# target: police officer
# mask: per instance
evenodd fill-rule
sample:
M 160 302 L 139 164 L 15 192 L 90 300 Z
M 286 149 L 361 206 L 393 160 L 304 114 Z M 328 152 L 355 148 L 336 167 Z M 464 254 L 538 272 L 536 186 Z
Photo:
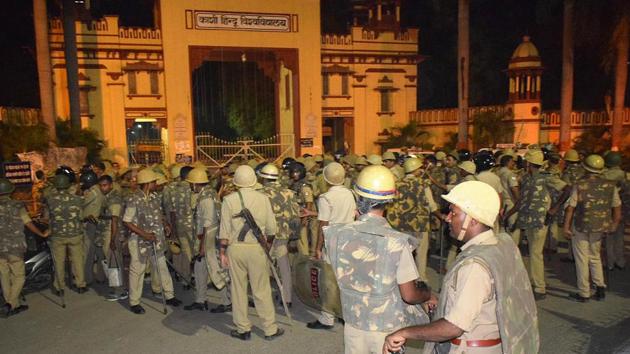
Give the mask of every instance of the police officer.
M 520 198 L 519 178 L 514 171 L 515 167 L 515 155 L 510 151 L 501 155 L 500 160 L 500 167 L 497 173 L 500 179 L 504 192 L 502 200 L 504 210 L 511 210 L 514 206 L 515 201 Z M 520 229 L 512 229 L 517 217 L 517 213 L 515 213 L 501 225 L 501 231 L 510 234 L 515 244 L 519 246 L 520 240 Z
M 606 243 L 607 260 L 608 264 L 606 265 L 609 270 L 613 270 L 615 267 L 621 270 L 625 268 L 625 259 L 624 252 L 625 248 L 624 239 L 624 223 L 620 221 L 618 228 L 607 235 Z M 626 180 L 626 173 L 620 168 L 621 160 L 621 154 L 618 152 L 610 152 L 604 156 L 606 169 L 602 173 L 602 177 L 616 184 L 617 188 L 620 190 L 624 190 L 628 188 Z
M 51 250 L 55 266 L 55 279 L 53 287 L 56 294 L 62 296 L 65 286 L 65 268 L 66 252 L 70 253 L 73 277 L 78 293 L 83 293 L 87 291 L 84 275 L 85 266 L 83 249 L 84 227 L 82 221 L 83 208 L 84 204 L 83 197 L 70 193 L 71 185 L 70 179 L 65 175 L 61 174 L 54 177 L 55 192 L 51 193 L 46 197 L 45 202 L 51 229 Z
M 462 250 L 456 262 L 446 275 L 443 282 L 435 320 L 427 325 L 405 328 L 393 333 L 386 338 L 382 353 L 399 352 L 406 341 L 412 339 L 425 341 L 424 353 L 537 353 L 539 348 L 539 337 L 537 325 L 537 311 L 530 284 L 520 254 L 510 236 L 506 234 L 495 234 L 492 229 L 500 208 L 500 199 L 495 190 L 484 182 L 470 181 L 459 184 L 443 197 L 452 205 L 447 220 L 451 226 L 451 236 L 463 242 Z
M 314 194 L 312 189 L 306 180 L 306 169 L 302 163 L 297 162 L 290 165 L 289 170 L 289 175 L 292 181 L 291 190 L 295 191 L 301 211 L 301 225 L 300 234 L 297 245 L 299 253 L 307 256 L 314 255 L 316 247 L 317 227 L 318 223 L 313 217 L 316 212 L 314 202 Z
M 514 227 L 522 229 L 524 234 L 528 241 L 530 264 L 530 274 L 534 288 L 534 295 L 536 300 L 543 300 L 546 296 L 546 284 L 545 280 L 543 252 L 548 229 L 546 219 L 556 214 L 564 203 L 570 194 L 570 189 L 565 182 L 553 175 L 544 175 L 539 171 L 544 162 L 543 151 L 535 149 L 529 149 L 525 156 L 527 163 L 527 172 L 523 177 L 521 183 L 521 196 L 516 202 L 514 207 L 504 215 L 504 220 L 508 220 L 517 211 L 518 216 Z M 550 194 L 551 189 L 562 191 L 562 195 L 552 206 Z
M 562 173 L 561 179 L 567 183 L 571 187 L 580 179 L 585 175 L 585 171 L 581 163 L 580 155 L 575 149 L 569 149 L 565 154 L 563 158 L 565 164 L 564 169 Z M 568 242 L 568 249 L 567 256 L 561 258 L 560 260 L 564 262 L 574 263 L 573 250 L 571 239 L 564 237 Z
M 220 259 L 222 267 L 230 269 L 231 283 L 231 292 L 233 307 L 233 321 L 236 328 L 230 332 L 231 336 L 243 340 L 249 340 L 251 336 L 251 323 L 248 318 L 248 279 L 253 295 L 256 310 L 262 322 L 265 339 L 271 340 L 284 334 L 284 330 L 277 327 L 269 277 L 270 267 L 263 248 L 251 230 L 243 229 L 245 225 L 244 218 L 236 216 L 239 212 L 246 208 L 250 211 L 266 239 L 261 242 L 266 243 L 272 243 L 274 236 L 277 232 L 277 226 L 269 198 L 252 188 L 257 182 L 255 172 L 251 167 L 244 165 L 236 168 L 233 183 L 239 190 L 226 196 L 221 204 L 220 241 Z
M 25 266 L 23 257 L 26 250 L 24 227 L 25 226 L 32 232 L 41 237 L 48 237 L 49 231 L 41 232 L 37 226 L 33 223 L 24 206 L 21 202 L 12 199 L 11 196 L 16 187 L 6 178 L 0 178 L 0 284 L 2 288 L 2 292 L 6 303 L 3 307 L 3 313 L 7 316 L 11 316 L 28 309 L 28 306 L 20 304 L 19 296 L 25 281 Z
M 227 271 L 219 267 L 218 258 L 218 251 L 216 245 L 219 222 L 219 210 L 218 195 L 211 185 L 205 168 L 196 167 L 189 172 L 186 179 L 191 185 L 192 191 L 196 196 L 193 217 L 197 237 L 194 244 L 193 251 L 195 255 L 193 259 L 196 291 L 195 300 L 191 305 L 184 306 L 184 310 L 208 310 L 207 295 L 208 280 L 209 278 L 221 294 L 221 303 L 210 311 L 214 313 L 225 312 L 231 308 L 231 302 L 227 289 L 229 278 Z
M 263 188 L 259 190 L 269 198 L 273 212 L 276 217 L 276 221 L 278 229 L 269 254 L 278 262 L 279 274 L 283 285 L 284 295 L 288 306 L 290 307 L 292 303 L 292 279 L 287 247 L 290 236 L 294 233 L 299 232 L 299 207 L 295 193 L 287 188 L 281 186 L 278 181 L 279 175 L 279 170 L 275 165 L 268 163 L 257 173 L 262 180 Z
M 586 171 L 585 177 L 577 181 L 573 189 L 566 212 L 564 228 L 565 235 L 572 239 L 573 252 L 575 258 L 578 293 L 570 294 L 571 298 L 579 302 L 586 302 L 591 298 L 590 279 L 596 285 L 595 300 L 604 300 L 606 286 L 604 280 L 600 254 L 601 240 L 605 233 L 617 231 L 621 220 L 621 203 L 618 189 L 613 181 L 609 181 L 601 176 L 604 169 L 604 159 L 598 155 L 589 155 L 583 163 L 583 167 Z
M 397 181 L 399 181 L 405 177 L 405 172 L 404 168 L 400 166 L 397 162 L 396 157 L 392 151 L 388 151 L 383 154 L 383 165 L 389 169 L 395 176 Z
M 140 304 L 140 299 L 142 295 L 144 275 L 147 265 L 150 261 L 153 272 L 159 272 L 162 291 L 168 305 L 176 307 L 182 303 L 175 297 L 172 280 L 166 264 L 164 253 L 166 248 L 165 229 L 166 223 L 164 219 L 160 200 L 154 191 L 158 175 L 148 167 L 138 172 L 137 179 L 139 189 L 129 197 L 123 218 L 123 225 L 132 232 L 128 242 L 128 246 L 131 259 L 129 274 L 129 294 L 130 310 L 136 314 L 142 314 L 146 311 Z M 156 258 L 153 252 L 157 254 Z
M 336 224 L 347 224 L 354 221 L 356 214 L 356 204 L 353 193 L 343 185 L 345 178 L 345 171 L 339 163 L 334 162 L 327 165 L 323 172 L 326 183 L 330 186 L 328 192 L 319 196 L 318 201 L 318 212 L 317 217 L 319 222 L 316 258 L 321 259 L 324 245 L 323 228 Z M 335 315 L 321 310 L 318 320 L 308 323 L 307 327 L 313 329 L 331 329 L 334 325 Z
M 394 229 L 411 235 L 417 238 L 419 245 L 416 250 L 416 264 L 419 274 L 421 280 L 428 281 L 426 272 L 429 243 L 430 221 L 430 215 L 433 214 L 442 217 L 435 202 L 429 185 L 421 175 L 424 175 L 422 160 L 416 158 L 409 158 L 404 162 L 405 177 L 396 183 L 397 194 L 392 203 L 387 206 L 387 218 Z
M 344 332 L 345 353 L 378 353 L 388 332 L 407 326 L 428 322 L 427 316 L 420 310 L 411 304 L 421 304 L 431 299 L 431 293 L 424 283 L 418 283 L 419 278 L 412 254 L 418 242 L 415 238 L 392 229 L 384 217 L 385 205 L 393 200 L 396 193 L 395 178 L 389 169 L 383 166 L 368 166 L 361 172 L 354 187 L 358 197 L 359 220 L 349 224 L 336 224 L 328 226 L 324 230 L 326 252 L 325 259 L 330 262 L 334 270 L 340 291 L 343 316 L 345 321 Z
M 178 274 L 187 279 L 190 279 L 190 266 L 192 259 L 193 229 L 192 194 L 191 184 L 186 180 L 189 173 L 193 168 L 190 166 L 183 166 L 180 170 L 180 180 L 171 187 L 170 194 L 170 212 L 168 220 L 173 227 L 174 235 L 179 244 L 182 251 L 179 255 L 173 255 L 173 264 Z
M 80 183 L 80 188 L 84 196 L 84 200 L 82 216 L 84 223 L 85 236 L 83 240 L 85 267 L 84 272 L 86 284 L 89 285 L 93 282 L 94 276 L 94 265 L 102 257 L 97 251 L 103 245 L 99 243 L 97 226 L 99 217 L 104 199 L 104 197 L 99 188 L 98 183 L 98 178 L 95 172 L 91 170 L 86 170 L 81 175 L 79 179 Z
M 114 264 L 122 271 L 124 267 L 122 263 L 123 258 L 120 251 L 121 241 L 121 216 L 123 203 L 121 193 L 113 188 L 113 180 L 110 175 L 104 174 L 99 178 L 98 183 L 100 190 L 104 197 L 104 199 L 98 221 L 97 230 L 102 248 L 103 255 L 109 264 Z M 120 300 L 125 299 L 129 296 L 123 289 L 110 289 L 113 291 L 108 296 L 110 300 Z

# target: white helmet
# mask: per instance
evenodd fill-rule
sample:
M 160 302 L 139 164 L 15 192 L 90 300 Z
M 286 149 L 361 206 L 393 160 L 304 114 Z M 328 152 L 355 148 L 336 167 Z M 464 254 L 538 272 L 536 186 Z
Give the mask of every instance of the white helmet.
M 279 176 L 279 170 L 277 166 L 271 163 L 266 163 L 258 173 L 258 177 L 259 176 L 266 179 L 273 180 L 277 180 Z
M 236 170 L 234 174 L 233 183 L 238 187 L 245 188 L 249 187 L 253 187 L 257 182 L 256 175 L 253 168 L 247 165 L 240 165 Z
M 447 201 L 459 207 L 464 212 L 472 218 L 490 227 L 493 227 L 500 208 L 500 200 L 497 192 L 489 184 L 478 181 L 467 181 L 457 185 L 447 194 L 441 197 Z

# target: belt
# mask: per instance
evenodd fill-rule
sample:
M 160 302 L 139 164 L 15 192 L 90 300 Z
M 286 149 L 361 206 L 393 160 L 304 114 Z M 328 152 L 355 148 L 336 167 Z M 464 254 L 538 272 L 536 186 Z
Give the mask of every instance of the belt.
M 498 339 L 476 340 L 466 340 L 466 346 L 469 347 L 489 347 L 497 345 L 501 343 L 501 338 L 496 338 Z M 450 342 L 455 345 L 460 346 L 462 341 L 461 339 L 452 339 Z

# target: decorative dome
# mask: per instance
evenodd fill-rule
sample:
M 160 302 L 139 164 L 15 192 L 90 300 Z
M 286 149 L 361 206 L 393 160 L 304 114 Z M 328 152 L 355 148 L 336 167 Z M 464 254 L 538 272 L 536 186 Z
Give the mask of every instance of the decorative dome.
M 523 41 L 519 45 L 514 51 L 509 64 L 508 69 L 534 68 L 538 68 L 542 67 L 542 65 L 539 53 L 535 45 L 530 41 L 530 37 L 526 35 L 523 37 Z

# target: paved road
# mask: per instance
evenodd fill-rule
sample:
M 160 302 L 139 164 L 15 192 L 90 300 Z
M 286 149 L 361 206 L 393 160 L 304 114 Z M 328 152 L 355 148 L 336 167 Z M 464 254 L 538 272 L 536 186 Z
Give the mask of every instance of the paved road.
M 343 353 L 343 328 L 340 324 L 330 331 L 306 330 L 305 323 L 314 319 L 314 311 L 306 309 L 295 299 L 293 308 L 294 324 L 289 326 L 287 317 L 279 316 L 280 325 L 287 330 L 287 334 L 271 342 L 264 341 L 262 332 L 254 328 L 251 342 L 244 342 L 230 338 L 231 314 L 214 314 L 184 311 L 180 308 L 170 309 L 167 315 L 162 315 L 160 300 L 151 297 L 143 299 L 147 314 L 140 316 L 128 312 L 126 303 L 106 302 L 102 296 L 106 289 L 98 285 L 83 296 L 70 291 L 66 296 L 68 305 L 66 309 L 61 309 L 56 298 L 48 290 L 26 296 L 30 310 L 11 318 L 0 320 L 0 341 L 3 353 L 64 353 L 71 352 L 104 353 L 126 352 L 137 353 L 298 353 Z M 541 353 L 630 353 L 630 269 L 610 273 L 610 290 L 605 301 L 580 304 L 566 299 L 568 292 L 574 291 L 575 273 L 573 265 L 560 262 L 559 255 L 553 255 L 547 265 L 549 296 L 539 303 L 539 326 L 542 339 Z M 191 293 L 178 289 L 178 295 L 186 304 L 191 301 Z M 430 282 L 435 289 L 439 289 L 437 273 L 430 270 Z M 419 353 L 421 344 L 414 342 L 408 353 Z M 255 327 L 259 322 L 253 308 L 250 312 Z M 437 259 L 431 258 L 433 268 L 437 268 Z M 151 291 L 145 288 L 145 294 Z

